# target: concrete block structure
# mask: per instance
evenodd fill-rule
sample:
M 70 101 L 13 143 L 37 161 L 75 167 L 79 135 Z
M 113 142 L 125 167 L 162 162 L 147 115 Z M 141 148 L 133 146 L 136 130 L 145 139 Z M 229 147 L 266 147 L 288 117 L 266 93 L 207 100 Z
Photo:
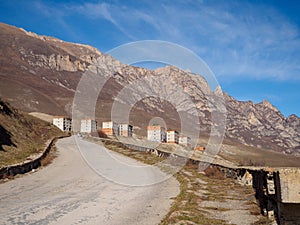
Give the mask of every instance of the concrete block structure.
M 266 167 L 264 168 L 251 171 L 253 179 L 253 183 L 252 187 L 254 188 L 256 193 L 256 197 L 260 203 L 260 206 L 264 215 L 267 216 L 271 220 L 276 220 L 277 224 L 292 225 L 296 224 L 300 224 L 300 194 L 299 190 L 300 184 L 300 168 L 293 167 L 273 168 Z
M 119 136 L 129 137 L 133 136 L 132 135 L 133 126 L 129 124 L 119 124 L 118 129 L 119 132 L 118 133 Z
M 160 142 L 165 142 L 166 140 L 166 135 L 165 128 L 159 125 L 154 125 L 152 126 L 148 126 L 147 129 L 147 138 L 149 141 Z
M 108 121 L 110 122 L 103 122 L 102 125 L 102 132 L 106 134 L 107 135 L 112 136 L 119 135 L 119 126 L 116 122 L 112 121 Z
M 281 194 L 280 199 L 281 199 L 283 203 L 289 203 L 300 204 L 300 168 L 283 168 L 279 170 L 279 174 L 280 186 L 278 185 L 280 188 L 280 192 Z
M 173 130 L 168 130 L 167 133 L 167 143 L 174 143 L 178 144 L 179 142 L 179 133 L 177 131 Z
M 60 130 L 65 131 L 71 131 L 72 125 L 72 119 L 64 116 L 57 116 L 53 118 L 53 124 L 59 128 Z
M 187 136 L 180 135 L 179 138 L 179 144 L 184 146 L 189 147 L 191 146 L 191 138 Z
M 85 133 L 89 133 L 98 131 L 97 130 L 97 122 L 95 120 L 91 119 L 82 119 L 81 122 L 80 132 Z

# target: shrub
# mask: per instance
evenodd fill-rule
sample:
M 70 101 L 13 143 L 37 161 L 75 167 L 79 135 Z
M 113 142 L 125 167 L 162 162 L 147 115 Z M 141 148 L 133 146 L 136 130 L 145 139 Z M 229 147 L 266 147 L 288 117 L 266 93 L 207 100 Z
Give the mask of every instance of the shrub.
M 211 167 L 206 168 L 204 171 L 207 176 L 214 179 L 224 179 L 225 177 L 224 173 L 222 171 L 221 172 L 219 168 L 210 166 Z

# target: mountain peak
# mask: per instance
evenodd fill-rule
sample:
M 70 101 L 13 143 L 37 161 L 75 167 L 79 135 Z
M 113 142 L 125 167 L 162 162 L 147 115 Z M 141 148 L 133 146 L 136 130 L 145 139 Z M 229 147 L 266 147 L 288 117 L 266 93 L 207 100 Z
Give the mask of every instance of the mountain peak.
M 93 47 L 62 41 L 56 38 L 41 36 L 7 25 L 0 23 L 0 48 L 4 50 L 0 52 L 0 96 L 22 110 L 30 112 L 34 111 L 57 115 L 70 113 L 75 91 L 84 72 L 88 69 L 95 67 L 95 73 L 100 67 L 103 78 L 110 78 L 104 86 L 97 103 L 97 110 L 102 112 L 98 117 L 103 121 L 111 118 L 111 104 L 121 98 L 115 98 L 124 87 L 133 88 L 132 93 L 143 88 L 153 93 L 160 92 L 167 98 L 173 94 L 175 107 L 167 102 L 154 98 L 147 98 L 137 103 L 132 116 L 138 126 L 143 127 L 158 113 L 176 129 L 180 129 L 180 122 L 177 111 L 192 113 L 199 115 L 199 123 L 190 125 L 198 127 L 201 123 L 200 131 L 208 135 L 211 131 L 212 122 L 211 118 L 212 106 L 215 106 L 214 97 L 222 96 L 226 100 L 227 122 L 226 138 L 243 144 L 290 153 L 300 154 L 298 147 L 300 141 L 299 118 L 292 115 L 287 119 L 269 101 L 265 100 L 257 104 L 250 101 L 238 101 L 227 94 L 222 94 L 220 86 L 212 91 L 204 77 L 173 66 L 168 66 L 154 70 L 155 71 L 123 64 L 109 55 L 101 53 Z M 131 86 L 135 81 L 142 80 L 147 76 L 153 79 L 142 87 Z M 142 95 L 135 95 L 136 99 L 142 99 Z M 191 108 L 189 98 L 195 104 Z
M 261 105 L 272 110 L 276 112 L 279 112 L 279 110 L 274 106 L 266 99 L 265 99 L 260 103 L 257 104 L 260 105 Z

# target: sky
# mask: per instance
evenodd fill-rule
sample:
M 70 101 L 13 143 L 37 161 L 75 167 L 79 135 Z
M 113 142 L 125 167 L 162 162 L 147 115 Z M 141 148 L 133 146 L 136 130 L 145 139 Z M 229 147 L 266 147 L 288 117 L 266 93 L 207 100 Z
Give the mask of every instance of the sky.
M 175 43 L 193 51 L 208 65 L 215 75 L 223 90 L 238 100 L 246 101 L 250 100 L 257 103 L 267 99 L 286 116 L 293 114 L 300 116 L 300 1 L 258 0 L 249 1 L 241 0 L 234 1 L 210 0 L 168 0 L 164 1 L 136 0 L 123 1 L 119 0 L 104 1 L 96 0 L 84 1 L 60 0 L 0 0 L 0 21 L 34 32 L 41 35 L 53 36 L 63 40 L 91 45 L 97 48 L 102 52 L 106 52 L 120 45 L 135 41 L 148 40 L 160 40 Z

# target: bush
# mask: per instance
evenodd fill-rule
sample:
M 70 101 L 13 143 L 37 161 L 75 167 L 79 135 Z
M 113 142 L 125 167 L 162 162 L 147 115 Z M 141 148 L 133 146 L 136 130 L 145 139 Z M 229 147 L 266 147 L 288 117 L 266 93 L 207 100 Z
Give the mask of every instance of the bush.
M 94 133 L 96 134 L 92 134 L 92 136 L 97 136 L 101 138 L 108 138 L 106 134 L 101 130 L 96 130 L 98 131 Z
M 211 167 L 206 168 L 204 171 L 207 176 L 211 178 L 218 179 L 225 179 L 225 176 L 223 172 L 222 171 L 221 172 L 219 168 L 210 166 Z

